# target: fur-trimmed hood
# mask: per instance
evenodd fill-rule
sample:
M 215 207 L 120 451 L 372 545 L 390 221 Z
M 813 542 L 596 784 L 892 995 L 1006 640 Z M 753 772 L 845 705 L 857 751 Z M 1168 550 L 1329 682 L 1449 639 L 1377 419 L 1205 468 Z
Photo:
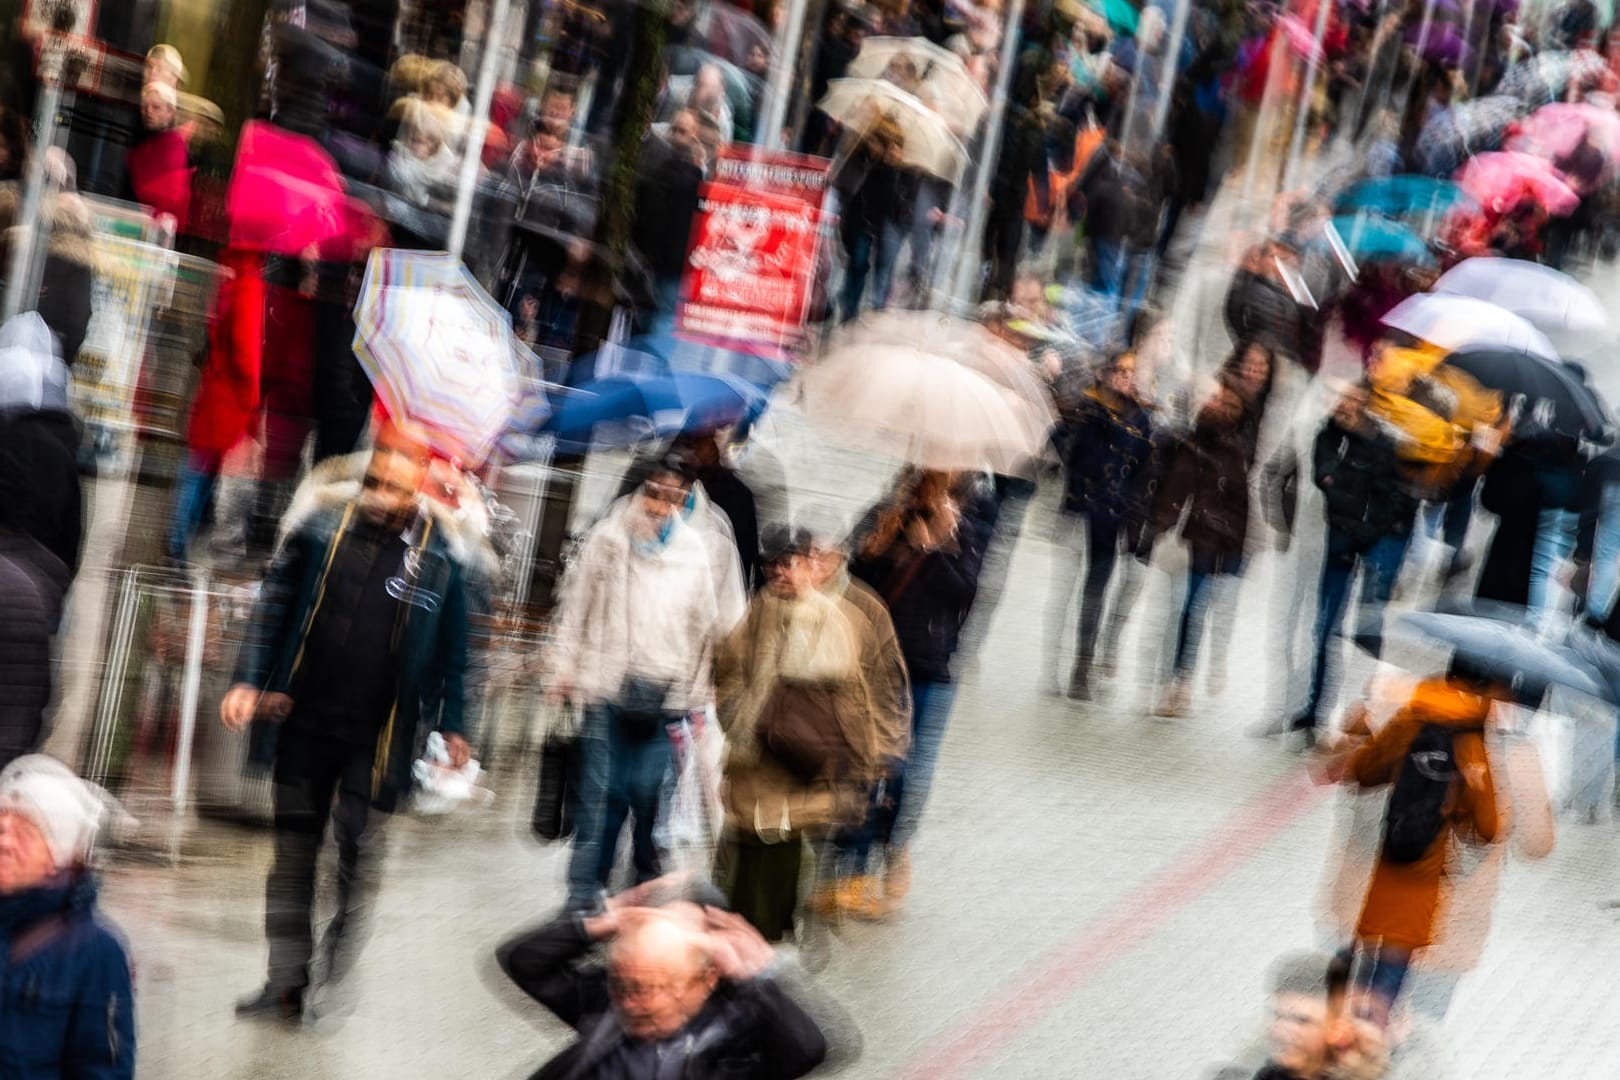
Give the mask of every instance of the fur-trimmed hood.
M 45 199 L 43 212 L 51 222 L 49 255 L 94 271 L 98 267 L 92 217 L 89 207 L 78 194 L 70 192 L 62 192 Z M 22 201 L 21 189 L 16 182 L 0 183 L 0 228 L 4 228 L 5 241 L 9 244 L 17 230 L 16 220 Z
M 368 449 L 344 456 L 329 458 L 316 465 L 298 487 L 280 526 L 278 545 L 289 535 L 321 514 L 338 511 L 361 495 L 363 478 L 371 455 Z M 431 517 L 445 539 L 450 554 L 465 571 L 486 579 L 494 578 L 500 570 L 500 559 L 490 539 L 487 514 L 481 506 L 455 510 L 433 499 L 418 496 L 418 506 Z

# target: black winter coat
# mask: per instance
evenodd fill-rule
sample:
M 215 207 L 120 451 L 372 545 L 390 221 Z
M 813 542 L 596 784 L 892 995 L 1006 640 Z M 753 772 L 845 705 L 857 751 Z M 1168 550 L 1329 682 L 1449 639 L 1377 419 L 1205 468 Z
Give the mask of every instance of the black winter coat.
M 1233 425 L 1223 425 L 1201 418 L 1189 435 L 1168 451 L 1164 475 L 1156 494 L 1153 515 L 1153 534 L 1163 535 L 1178 527 L 1188 546 L 1194 567 L 1205 572 L 1237 572 L 1245 553 L 1250 504 L 1248 471 L 1254 460 L 1254 432 L 1250 421 L 1241 419 Z
M 1347 430 L 1331 418 L 1315 439 L 1313 458 L 1314 483 L 1324 493 L 1328 526 L 1349 540 L 1355 553 L 1363 553 L 1385 537 L 1409 535 L 1416 510 L 1416 501 L 1402 486 L 1394 442 L 1380 432 L 1359 432 Z
M 1062 511 L 1112 523 L 1144 519 L 1157 460 L 1149 413 L 1133 401 L 1117 413 L 1091 393 L 1082 398 L 1064 444 L 1065 485 Z
M 578 915 L 568 915 L 507 941 L 496 950 L 503 971 L 516 985 L 579 1033 L 581 1037 L 533 1074 L 533 1080 L 654 1080 L 653 1071 L 635 1071 L 635 1051 L 613 1013 L 606 969 L 586 963 L 595 946 Z M 827 1056 L 827 1043 L 817 1023 L 769 976 L 738 983 L 721 982 L 703 1008 L 674 1039 L 686 1042 L 687 1059 L 679 1076 L 687 1080 L 793 1080 L 814 1070 Z
M 69 578 L 65 567 L 42 547 L 21 534 L 0 534 L 0 605 L 6 613 L 0 620 L 0 767 L 38 747 L 44 727 L 44 716 L 52 697 L 51 643 L 59 618 Z
M 951 681 L 950 662 L 959 644 L 960 633 L 973 604 L 994 521 L 988 507 L 964 506 L 956 542 L 950 547 L 919 553 L 900 536 L 885 551 L 872 555 L 862 554 L 863 543 L 875 524 L 877 511 L 870 513 L 855 534 L 851 574 L 878 593 L 888 607 L 912 683 Z
M 76 420 L 67 412 L 54 410 L 42 411 L 0 410 L 0 511 L 0 522 L 37 540 L 72 573 L 78 569 L 83 536 L 83 502 L 79 465 L 80 432 Z

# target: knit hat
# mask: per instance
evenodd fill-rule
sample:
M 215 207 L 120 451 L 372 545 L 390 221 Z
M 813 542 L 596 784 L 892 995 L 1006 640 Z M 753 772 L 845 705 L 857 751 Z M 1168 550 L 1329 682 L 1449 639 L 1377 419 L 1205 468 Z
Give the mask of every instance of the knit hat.
M 104 815 L 117 804 L 98 786 L 80 779 L 64 763 L 45 755 L 35 754 L 16 758 L 0 774 L 0 812 L 18 813 L 35 825 L 43 836 L 57 866 L 65 868 L 87 860 Z

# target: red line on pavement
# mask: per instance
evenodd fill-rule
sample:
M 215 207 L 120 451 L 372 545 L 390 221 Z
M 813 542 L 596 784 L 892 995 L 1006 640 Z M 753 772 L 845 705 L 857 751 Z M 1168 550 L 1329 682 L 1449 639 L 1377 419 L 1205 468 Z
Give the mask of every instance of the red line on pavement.
M 1072 939 L 1028 965 L 1005 985 L 1017 988 L 966 1029 L 895 1073 L 892 1080 L 945 1080 L 966 1075 L 972 1066 L 1037 1022 L 1074 993 L 1077 988 L 1126 955 L 1163 924 L 1258 851 L 1269 840 L 1305 813 L 1327 789 L 1313 784 L 1303 769 L 1293 770 L 1232 813 L 1211 834 L 1200 837 L 1171 860 L 1158 874 L 1119 900 Z

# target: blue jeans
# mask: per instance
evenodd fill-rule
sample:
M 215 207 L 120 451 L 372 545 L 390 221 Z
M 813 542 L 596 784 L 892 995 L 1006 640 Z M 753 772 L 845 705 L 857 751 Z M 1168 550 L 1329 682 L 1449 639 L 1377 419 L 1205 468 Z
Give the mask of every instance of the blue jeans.
M 647 741 L 627 738 L 621 727 L 618 711 L 613 705 L 587 705 L 583 712 L 579 814 L 569 872 L 569 903 L 573 906 L 587 905 L 607 888 L 616 859 L 619 837 L 627 817 L 633 815 L 633 858 L 637 884 L 660 876 L 659 861 L 653 835 L 671 761 L 670 740 L 663 729 Z
M 929 793 L 955 695 L 955 685 L 949 682 L 919 682 L 912 685 L 912 740 L 904 768 L 892 786 L 894 820 L 889 839 L 890 846 L 904 847 L 915 832 Z
M 184 561 L 187 557 L 191 543 L 201 529 L 213 496 L 219 470 L 219 461 L 215 456 L 188 450 L 175 481 L 175 497 L 167 540 L 167 554 L 173 559 Z
M 892 289 L 894 268 L 905 237 L 904 231 L 896 224 L 885 221 L 878 236 L 863 231 L 856 234 L 845 243 L 848 260 L 846 265 L 841 317 L 846 323 L 858 316 L 869 272 L 873 274 L 873 309 L 881 309 L 887 306 Z
M 1613 606 L 1617 585 L 1620 585 L 1620 489 L 1610 487 L 1603 490 L 1593 544 L 1590 577 L 1586 597 L 1582 598 L 1589 613 L 1600 619 L 1607 618 Z
M 1550 594 L 1554 591 L 1553 576 L 1559 564 L 1568 559 L 1574 550 L 1579 519 L 1575 512 L 1546 506 L 1540 511 L 1537 533 L 1533 552 L 1528 607 L 1532 613 L 1540 614 L 1557 601 Z
M 1314 629 L 1315 658 L 1307 704 L 1296 720 L 1297 726 L 1315 727 L 1320 707 L 1329 657 L 1334 643 L 1338 638 L 1353 576 L 1359 566 L 1363 576 L 1357 629 L 1379 634 L 1380 626 L 1375 623 L 1391 596 L 1408 547 L 1405 536 L 1386 536 L 1364 552 L 1357 554 L 1346 537 L 1329 529 L 1328 555 L 1324 563 L 1318 591 L 1317 616 Z
M 1173 672 L 1178 679 L 1190 675 L 1196 665 L 1198 648 L 1208 612 L 1210 587 L 1219 575 L 1197 570 L 1189 570 L 1186 591 L 1179 622 Z

